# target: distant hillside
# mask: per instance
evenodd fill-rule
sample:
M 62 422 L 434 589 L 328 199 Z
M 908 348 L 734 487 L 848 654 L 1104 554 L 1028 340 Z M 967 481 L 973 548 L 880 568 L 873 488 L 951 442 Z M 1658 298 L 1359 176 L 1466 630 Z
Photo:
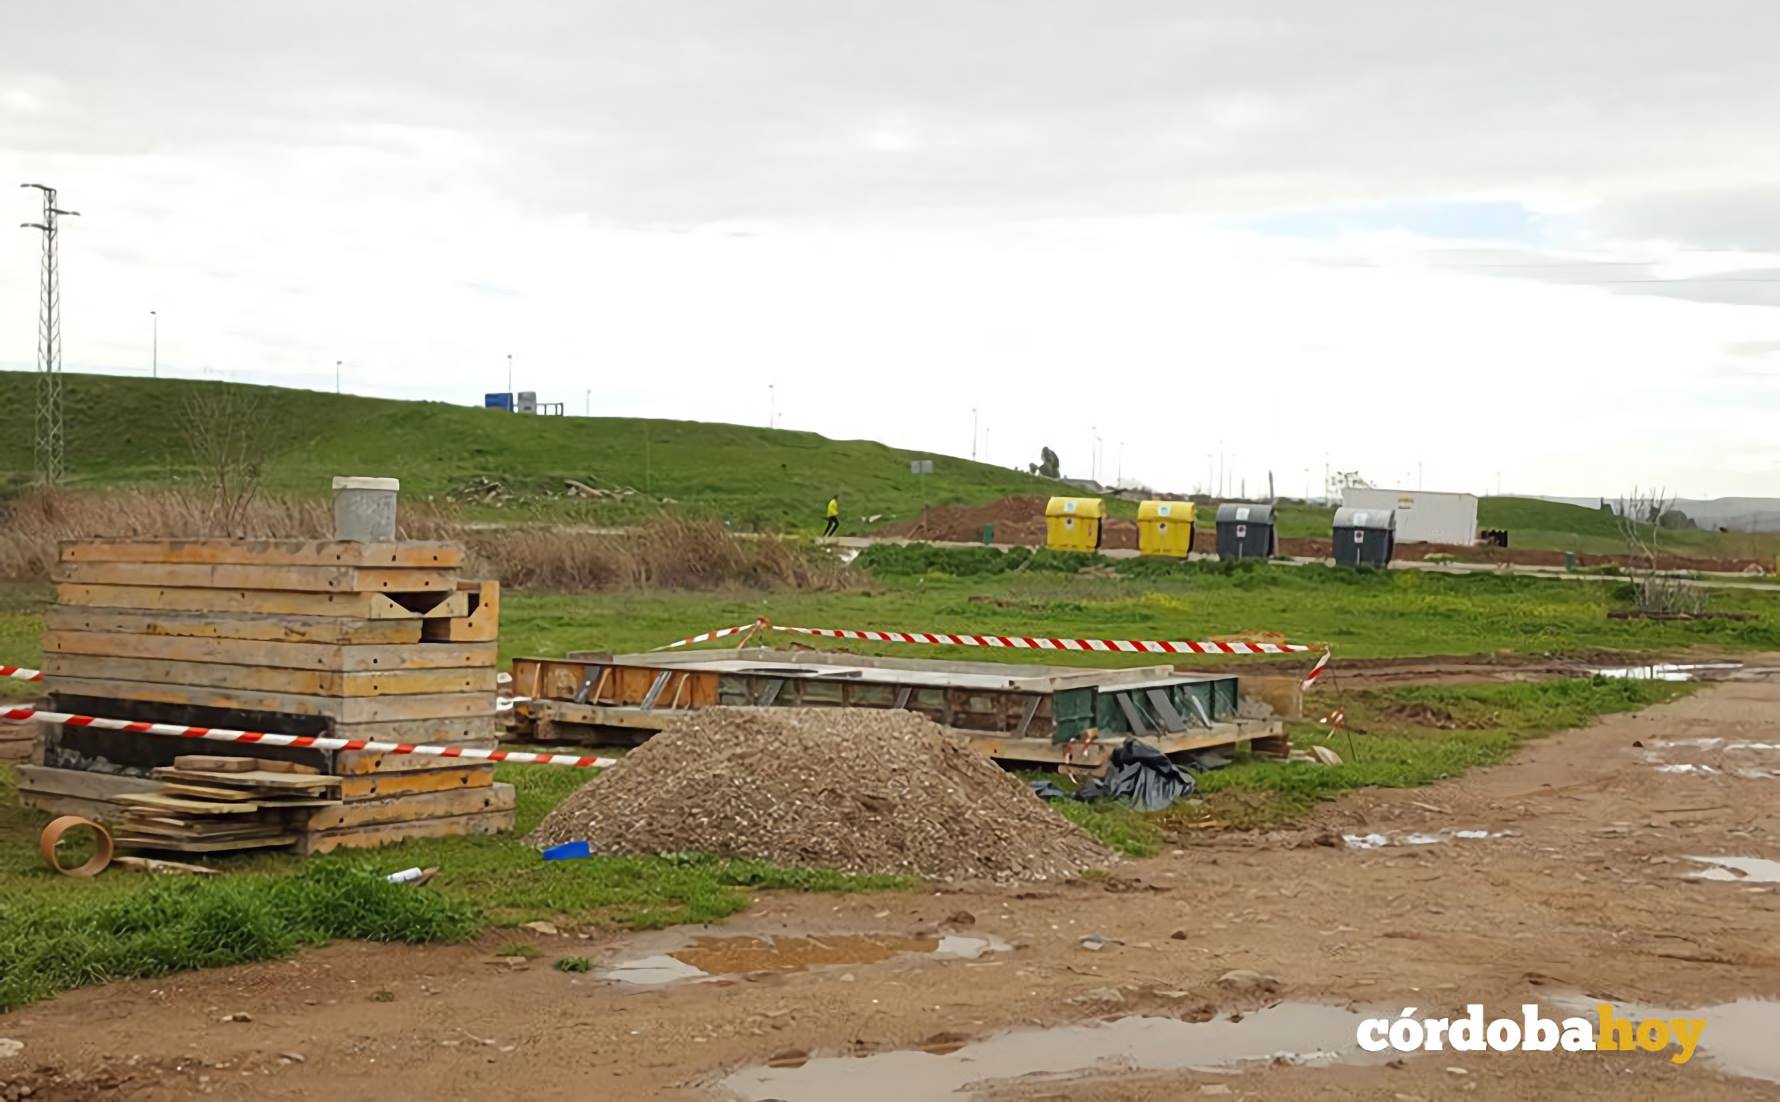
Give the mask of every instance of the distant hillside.
M 265 441 L 268 491 L 326 494 L 333 474 L 398 476 L 406 496 L 441 496 L 488 479 L 503 484 L 502 511 L 617 522 L 663 508 L 663 499 L 693 510 L 715 513 L 742 527 L 818 527 L 828 494 L 840 492 L 848 529 L 860 531 L 860 517 L 882 515 L 885 520 L 917 514 L 924 503 L 986 501 L 1009 494 L 1053 493 L 1056 482 L 944 455 L 909 452 L 866 441 L 834 441 L 812 433 L 686 421 L 526 416 L 432 402 L 407 402 L 217 382 L 70 375 L 66 377 L 67 471 L 71 486 L 188 482 L 198 479 L 184 427 L 185 411 L 194 395 L 224 396 Z M 13 488 L 29 482 L 33 466 L 33 375 L 0 371 L 0 401 L 17 412 L 15 431 L 0 437 L 0 481 Z M 565 478 L 605 490 L 632 488 L 638 493 L 621 500 L 581 501 L 564 497 Z M 933 459 L 932 475 L 910 474 L 914 459 Z

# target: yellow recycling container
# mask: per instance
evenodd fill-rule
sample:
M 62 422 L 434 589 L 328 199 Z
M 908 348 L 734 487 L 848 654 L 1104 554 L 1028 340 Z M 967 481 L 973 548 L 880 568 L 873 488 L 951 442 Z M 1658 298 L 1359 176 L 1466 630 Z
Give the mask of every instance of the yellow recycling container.
M 1097 498 L 1074 498 L 1054 497 L 1049 500 L 1046 510 L 1047 547 L 1054 550 L 1091 552 L 1097 550 L 1100 544 L 1102 521 L 1104 517 L 1104 502 Z
M 1194 503 L 1181 501 L 1153 501 L 1141 501 L 1138 510 L 1138 543 L 1140 555 L 1186 557 L 1192 549 L 1194 536 Z

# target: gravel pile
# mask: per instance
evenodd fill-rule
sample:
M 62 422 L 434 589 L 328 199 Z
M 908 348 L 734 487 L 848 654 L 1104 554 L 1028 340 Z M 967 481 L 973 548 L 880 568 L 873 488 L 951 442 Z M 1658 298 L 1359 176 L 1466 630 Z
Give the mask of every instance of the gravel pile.
M 903 710 L 710 708 L 687 715 L 567 798 L 545 818 L 528 840 L 539 846 L 586 838 L 597 854 L 696 852 L 859 873 L 903 874 L 938 880 L 1043 880 L 1111 862 L 1108 850 L 1032 795 L 1021 781 L 979 753 L 956 743 L 925 717 Z

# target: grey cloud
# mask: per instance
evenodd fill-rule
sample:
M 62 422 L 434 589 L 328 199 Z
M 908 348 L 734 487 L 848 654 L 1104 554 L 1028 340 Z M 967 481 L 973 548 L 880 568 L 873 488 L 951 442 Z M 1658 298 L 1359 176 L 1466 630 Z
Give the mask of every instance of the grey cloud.
M 1402 0 L 1180 3 L 1175 0 L 1029 0 L 1019 3 L 654 0 L 596 3 L 240 4 L 231 0 L 119 4 L 66 0 L 12 12 L 14 58 L 53 58 L 54 93 L 39 113 L 7 121 L 15 148 L 152 151 L 237 142 L 401 143 L 375 128 L 441 128 L 471 135 L 499 153 L 490 173 L 521 202 L 613 222 L 701 223 L 730 219 L 846 221 L 975 220 L 1092 213 L 1213 212 L 1520 187 L 1636 193 L 1683 167 L 1757 190 L 1773 173 L 1752 156 L 1780 124 L 1780 84 L 1770 75 L 1780 11 L 1762 0 L 1708 0 L 1680 9 L 1670 2 L 1431 4 Z

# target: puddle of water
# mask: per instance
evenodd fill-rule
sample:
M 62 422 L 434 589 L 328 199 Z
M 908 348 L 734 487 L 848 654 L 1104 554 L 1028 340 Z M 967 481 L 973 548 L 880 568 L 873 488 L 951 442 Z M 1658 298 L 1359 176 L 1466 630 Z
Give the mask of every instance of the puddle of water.
M 678 960 L 669 955 L 656 955 L 620 962 L 603 973 L 605 978 L 637 986 L 653 986 L 688 980 L 708 978 L 708 974 L 702 970 Z
M 877 934 L 843 934 L 818 936 L 749 936 L 701 937 L 666 953 L 619 962 L 603 974 L 605 978 L 636 985 L 654 985 L 726 975 L 797 972 L 825 968 L 879 963 L 899 956 L 920 955 L 957 959 L 977 959 L 988 953 L 1007 951 L 1012 946 L 996 937 L 950 935 L 922 938 Z
M 1415 833 L 1395 836 L 1378 833 L 1370 833 L 1362 835 L 1346 834 L 1342 836 L 1344 842 L 1349 848 L 1368 849 L 1399 845 L 1417 846 L 1439 844 L 1448 840 L 1448 836 L 1441 834 Z M 1507 833 L 1473 829 L 1452 831 L 1449 836 L 1456 839 L 1477 840 L 1504 837 Z
M 1710 766 L 1697 763 L 1668 763 L 1654 766 L 1656 772 L 1680 774 L 1715 774 L 1719 771 Z
M 1616 1015 L 1629 1018 L 1705 1019 L 1707 1023 L 1694 1058 L 1686 1067 L 1702 1065 L 1733 1075 L 1780 1083 L 1780 1048 L 1773 1040 L 1780 1031 L 1780 1002 L 1747 997 L 1733 1002 L 1688 1009 L 1676 1009 L 1615 1004 Z M 1558 1000 L 1558 1004 L 1591 1018 L 1595 1000 L 1576 997 Z
M 1742 663 L 1706 663 L 1684 664 L 1660 663 L 1651 665 L 1613 668 L 1602 668 L 1589 671 L 1596 676 L 1637 680 L 1686 681 L 1706 678 L 1743 669 Z
M 812 1059 L 794 1068 L 753 1067 L 730 1075 L 721 1085 L 750 1102 L 825 1102 L 840 1097 L 852 1102 L 886 1102 L 949 1097 L 971 1084 L 1037 1074 L 1055 1075 L 1095 1071 L 1221 1070 L 1252 1062 L 1282 1059 L 1302 1063 L 1374 1060 L 1357 1047 L 1355 1032 L 1363 1013 L 1319 1004 L 1283 1003 L 1233 1019 L 1221 1017 L 1197 1024 L 1163 1017 L 1129 1017 L 1108 1022 L 1004 1033 L 938 1051 L 908 1050 L 867 1056 Z
M 1684 874 L 1687 878 L 1696 879 L 1750 883 L 1780 883 L 1780 861 L 1748 857 L 1724 857 L 1688 856 L 1688 860 L 1713 867 Z

